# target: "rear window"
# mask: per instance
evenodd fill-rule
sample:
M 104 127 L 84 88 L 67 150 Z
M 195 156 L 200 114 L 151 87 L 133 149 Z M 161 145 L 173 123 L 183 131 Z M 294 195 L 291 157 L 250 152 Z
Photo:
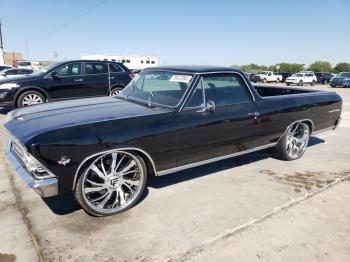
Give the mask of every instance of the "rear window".
M 343 77 L 350 77 L 350 72 L 343 72 L 345 73 L 340 73 L 340 75 L 338 76 Z
M 107 63 L 97 63 L 93 62 L 95 63 L 85 63 L 85 73 L 88 74 L 99 74 L 108 73 Z

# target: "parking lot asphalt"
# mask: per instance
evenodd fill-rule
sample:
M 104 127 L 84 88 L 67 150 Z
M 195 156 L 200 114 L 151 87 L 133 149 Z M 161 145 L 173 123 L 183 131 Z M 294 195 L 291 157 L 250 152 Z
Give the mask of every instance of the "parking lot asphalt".
M 4 153 L 0 158 L 0 225 L 2 234 L 0 240 L 0 261 L 205 261 L 350 261 L 350 211 L 348 207 L 350 196 L 350 89 L 332 89 L 339 93 L 343 99 L 342 121 L 337 131 L 319 134 L 311 139 L 306 153 L 300 160 L 288 162 L 274 159 L 267 150 L 210 164 L 162 177 L 154 177 L 150 179 L 143 198 L 135 207 L 125 212 L 114 216 L 99 218 L 89 216 L 79 207 L 72 196 L 58 197 L 42 199 L 31 190 L 26 187 L 10 168 L 5 160 Z M 6 117 L 6 109 L 0 109 L 0 148 L 4 151 L 7 134 L 2 126 Z M 325 86 L 315 86 L 311 89 L 331 90 Z

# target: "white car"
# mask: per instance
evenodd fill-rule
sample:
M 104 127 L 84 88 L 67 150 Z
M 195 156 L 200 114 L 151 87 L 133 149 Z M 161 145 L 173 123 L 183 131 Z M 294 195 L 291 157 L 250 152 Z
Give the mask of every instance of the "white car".
M 253 82 L 265 82 L 263 83 L 270 82 L 277 82 L 277 83 L 281 82 L 282 78 L 282 75 L 276 75 L 271 71 L 264 71 L 259 73 L 253 76 Z
M 286 79 L 285 81 L 288 86 L 292 84 L 295 84 L 301 86 L 305 84 L 311 84 L 312 86 L 316 84 L 317 83 L 317 79 L 314 73 L 310 71 L 306 71 L 308 72 L 302 72 L 294 74 Z

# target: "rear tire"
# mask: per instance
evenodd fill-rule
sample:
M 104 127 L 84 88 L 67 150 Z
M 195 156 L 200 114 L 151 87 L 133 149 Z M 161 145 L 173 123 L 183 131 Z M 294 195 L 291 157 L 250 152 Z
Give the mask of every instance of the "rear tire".
M 315 81 L 314 80 L 311 82 L 311 86 L 314 86 L 315 85 Z
M 113 88 L 111 91 L 111 96 L 116 96 L 124 89 L 121 87 L 115 87 L 117 88 Z
M 278 158 L 282 160 L 289 161 L 299 159 L 304 153 L 308 144 L 309 139 L 310 135 L 310 128 L 308 124 L 303 122 L 297 122 L 290 126 L 285 133 L 280 139 L 278 143 L 274 149 L 274 155 Z
M 286 83 L 287 86 L 290 86 L 290 83 Z
M 278 77 L 276 81 L 278 83 L 280 83 L 280 79 Z
M 301 79 L 298 84 L 299 86 L 303 86 L 303 81 Z

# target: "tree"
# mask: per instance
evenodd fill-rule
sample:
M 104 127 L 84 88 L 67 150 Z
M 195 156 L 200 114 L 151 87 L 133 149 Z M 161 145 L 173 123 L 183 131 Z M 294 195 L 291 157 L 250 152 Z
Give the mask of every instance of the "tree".
M 279 66 L 278 72 L 289 72 L 294 73 L 299 72 L 304 70 L 304 64 L 291 63 L 287 63 L 283 62 L 274 66 L 276 69 L 276 66 Z
M 331 72 L 332 70 L 331 64 L 329 62 L 325 61 L 317 61 L 311 64 L 310 63 L 309 69 L 310 71 L 319 72 Z
M 339 63 L 334 67 L 334 71 L 338 73 L 341 72 L 350 72 L 350 64 L 348 63 Z
M 245 72 L 254 73 L 256 73 L 260 71 L 267 70 L 268 68 L 267 66 L 254 64 L 249 64 L 247 65 L 234 65 L 231 67 L 237 67 L 241 70 Z

